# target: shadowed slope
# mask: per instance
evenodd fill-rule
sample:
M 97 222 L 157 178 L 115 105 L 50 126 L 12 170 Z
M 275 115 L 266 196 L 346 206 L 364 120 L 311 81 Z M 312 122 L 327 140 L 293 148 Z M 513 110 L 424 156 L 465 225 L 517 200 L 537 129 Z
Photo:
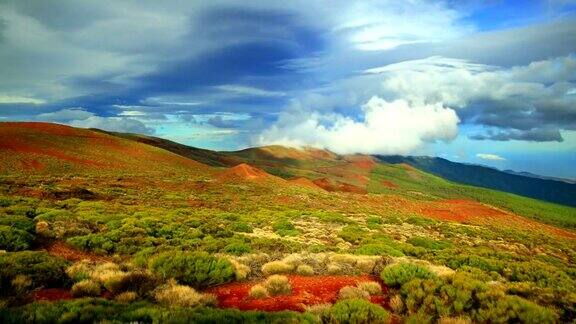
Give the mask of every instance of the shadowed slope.
M 11 123 L 0 123 L 0 170 L 1 174 L 12 174 L 19 173 L 32 174 L 95 173 L 115 173 L 122 172 L 135 173 L 158 172 L 196 172 L 209 169 L 205 165 L 152 146 L 85 129 L 80 129 L 62 125 L 46 123 Z

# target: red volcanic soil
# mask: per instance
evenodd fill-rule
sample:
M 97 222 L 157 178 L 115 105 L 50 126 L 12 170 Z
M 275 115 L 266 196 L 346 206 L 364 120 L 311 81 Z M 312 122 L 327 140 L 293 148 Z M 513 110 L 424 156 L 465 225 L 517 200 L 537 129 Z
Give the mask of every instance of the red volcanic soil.
M 304 177 L 297 177 L 299 178 L 295 178 L 288 180 L 290 183 L 295 184 L 299 186 L 308 187 L 314 189 L 321 190 L 325 190 L 319 186 L 309 179 Z
M 496 218 L 508 216 L 508 213 L 482 204 L 478 202 L 470 200 L 445 200 L 437 202 L 433 202 L 423 209 L 422 212 L 427 216 L 441 220 L 458 222 L 462 223 L 469 222 L 478 218 Z
M 367 193 L 366 189 L 350 184 L 341 182 L 333 181 L 327 178 L 322 178 L 314 180 L 313 179 L 313 183 L 319 187 L 327 191 L 334 191 L 354 193 L 363 194 Z
M 359 169 L 370 171 L 376 166 L 376 162 L 374 160 L 371 156 L 361 155 L 349 155 L 351 156 L 346 156 L 346 160 L 350 162 L 354 168 Z
M 441 200 L 443 201 L 426 202 L 421 209 L 422 214 L 428 217 L 444 221 L 451 221 L 470 224 L 493 225 L 504 225 L 514 227 L 518 227 L 533 230 L 543 230 L 556 235 L 569 238 L 576 238 L 576 234 L 556 227 L 534 221 L 476 201 L 470 200 Z
M 96 262 L 102 262 L 109 261 L 109 258 L 97 255 L 87 252 L 76 249 L 62 242 L 56 242 L 45 248 L 49 254 L 56 256 L 61 257 L 67 260 L 72 261 L 88 260 Z
M 226 308 L 236 308 L 244 310 L 280 311 L 285 310 L 304 311 L 306 306 L 310 305 L 336 302 L 338 295 L 340 289 L 346 286 L 355 286 L 357 283 L 367 281 L 378 281 L 377 277 L 368 276 L 288 276 L 289 280 L 292 285 L 292 294 L 288 295 L 282 295 L 259 299 L 252 299 L 249 295 L 250 288 L 256 283 L 252 282 L 246 283 L 241 283 L 237 282 L 223 285 L 209 289 L 206 292 L 214 294 L 218 297 L 219 307 Z M 383 287 L 384 295 L 371 297 L 371 302 L 385 306 L 385 287 Z
M 226 170 L 218 175 L 216 179 L 223 180 L 232 180 L 236 179 L 249 180 L 262 180 L 274 177 L 263 170 L 251 166 L 245 163 L 240 164 Z
M 68 289 L 60 288 L 45 288 L 34 292 L 31 297 L 36 301 L 51 301 L 68 300 L 74 298 Z
M 393 189 L 398 187 L 398 185 L 391 181 L 387 180 L 383 180 L 382 179 L 381 184 L 388 188 Z

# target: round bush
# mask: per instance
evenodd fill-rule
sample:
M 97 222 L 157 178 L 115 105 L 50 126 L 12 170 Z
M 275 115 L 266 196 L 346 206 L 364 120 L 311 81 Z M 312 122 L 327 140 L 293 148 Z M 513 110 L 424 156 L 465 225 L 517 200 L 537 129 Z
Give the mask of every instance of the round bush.
M 249 292 L 249 296 L 252 298 L 256 299 L 265 298 L 269 296 L 268 290 L 263 285 L 259 284 L 252 286 Z
M 366 291 L 356 287 L 350 286 L 346 286 L 342 288 L 341 288 L 339 292 L 339 299 L 368 299 L 371 295 Z
M 27 276 L 32 282 L 32 288 L 41 286 L 50 287 L 58 287 L 63 285 L 67 279 L 65 271 L 68 264 L 64 259 L 52 256 L 45 252 L 27 251 L 12 252 L 0 254 L 0 287 L 9 287 L 12 280 L 21 275 Z M 7 289 L 0 289 L 0 295 L 4 293 L 8 293 Z
M 235 276 L 234 268 L 231 262 L 225 259 L 215 257 L 203 252 L 167 252 L 158 255 L 151 260 L 149 264 L 150 270 L 164 278 L 172 278 L 176 279 L 180 282 L 196 288 L 203 288 L 228 282 L 233 280 Z
M 23 230 L 4 225 L 0 225 L 0 248 L 9 251 L 19 251 L 29 249 L 31 245 L 34 238 L 31 234 Z
M 385 268 L 381 273 L 381 277 L 385 284 L 391 287 L 399 287 L 413 279 L 417 278 L 422 279 L 426 279 L 435 277 L 436 276 L 425 267 L 410 263 L 399 263 Z
M 101 292 L 100 284 L 90 279 L 86 279 L 79 282 L 73 285 L 71 289 L 71 294 L 75 297 L 90 297 L 99 296 Z
M 273 275 L 266 279 L 264 285 L 268 292 L 272 295 L 280 295 L 289 294 L 292 292 L 292 288 L 288 278 L 286 276 L 278 275 Z
M 389 313 L 383 308 L 368 301 L 361 299 L 345 299 L 338 302 L 322 314 L 322 321 L 325 323 L 387 323 L 390 317 Z

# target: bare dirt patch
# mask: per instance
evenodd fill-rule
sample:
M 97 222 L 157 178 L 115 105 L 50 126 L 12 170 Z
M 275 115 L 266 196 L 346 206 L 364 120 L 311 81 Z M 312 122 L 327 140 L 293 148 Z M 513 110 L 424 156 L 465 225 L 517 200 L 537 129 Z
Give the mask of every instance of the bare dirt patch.
M 248 282 L 242 283 L 238 282 L 227 284 L 210 289 L 206 292 L 217 295 L 219 303 L 219 307 L 226 308 L 236 308 L 244 310 L 280 311 L 285 310 L 304 311 L 306 306 L 327 303 L 333 303 L 337 301 L 339 290 L 346 286 L 355 286 L 357 283 L 367 281 L 377 281 L 377 277 L 368 276 L 288 276 L 292 287 L 292 293 L 289 295 L 282 295 L 259 299 L 250 298 L 249 291 L 256 282 Z M 374 303 L 386 306 L 386 290 L 383 286 L 384 295 L 380 296 L 372 296 L 370 300 Z
M 55 256 L 61 257 L 67 260 L 72 261 L 89 260 L 95 262 L 105 262 L 110 260 L 110 258 L 98 255 L 77 249 L 66 244 L 62 242 L 58 241 L 50 245 L 45 248 L 48 253 Z

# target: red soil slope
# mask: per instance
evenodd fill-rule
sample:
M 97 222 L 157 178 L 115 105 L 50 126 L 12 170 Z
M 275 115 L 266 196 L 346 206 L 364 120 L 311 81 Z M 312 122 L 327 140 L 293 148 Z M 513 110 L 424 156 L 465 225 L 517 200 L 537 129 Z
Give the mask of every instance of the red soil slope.
M 245 181 L 255 181 L 276 180 L 284 182 L 284 180 L 280 178 L 274 176 L 258 168 L 249 165 L 245 163 L 242 163 L 227 169 L 216 176 L 217 179 L 223 181 L 232 181 L 236 180 Z
M 34 123 L 6 122 L 0 124 L 0 173 L 52 173 L 56 174 L 63 173 L 107 172 L 128 171 L 136 173 L 152 171 L 178 172 L 187 171 L 200 171 L 208 168 L 204 165 L 158 148 L 86 129 L 80 129 L 62 125 L 46 123 Z
M 318 190 L 325 190 L 319 186 L 309 179 L 307 178 L 302 177 L 298 177 L 298 178 L 287 180 L 291 183 L 299 186 L 306 187 Z
M 331 180 L 327 178 L 321 178 L 319 179 L 313 180 L 313 183 L 319 187 L 327 191 L 349 192 L 351 193 L 366 194 L 367 192 L 365 188 L 357 186 L 347 183 L 336 181 Z
M 237 308 L 241 310 L 250 310 L 279 311 L 283 310 L 304 311 L 306 306 L 325 303 L 335 303 L 340 289 L 346 286 L 355 286 L 357 283 L 367 281 L 378 281 L 376 277 L 366 276 L 295 276 L 288 276 L 292 287 L 292 294 L 271 297 L 259 299 L 254 299 L 250 298 L 249 293 L 250 288 L 256 283 L 252 282 L 246 283 L 236 282 L 219 286 L 208 290 L 207 292 L 217 295 L 219 307 L 228 308 Z M 371 301 L 378 304 L 384 305 L 385 301 L 385 287 L 383 287 L 384 295 L 380 296 L 373 296 Z
M 421 202 L 419 206 L 413 206 L 412 208 L 417 210 L 422 214 L 428 217 L 444 221 L 450 221 L 468 224 L 483 225 L 500 225 L 512 227 L 516 227 L 539 231 L 545 231 L 560 236 L 570 238 L 576 238 L 576 234 L 550 225 L 540 223 L 518 215 L 472 200 L 442 200 L 438 201 Z M 410 203 L 403 206 L 410 206 Z

